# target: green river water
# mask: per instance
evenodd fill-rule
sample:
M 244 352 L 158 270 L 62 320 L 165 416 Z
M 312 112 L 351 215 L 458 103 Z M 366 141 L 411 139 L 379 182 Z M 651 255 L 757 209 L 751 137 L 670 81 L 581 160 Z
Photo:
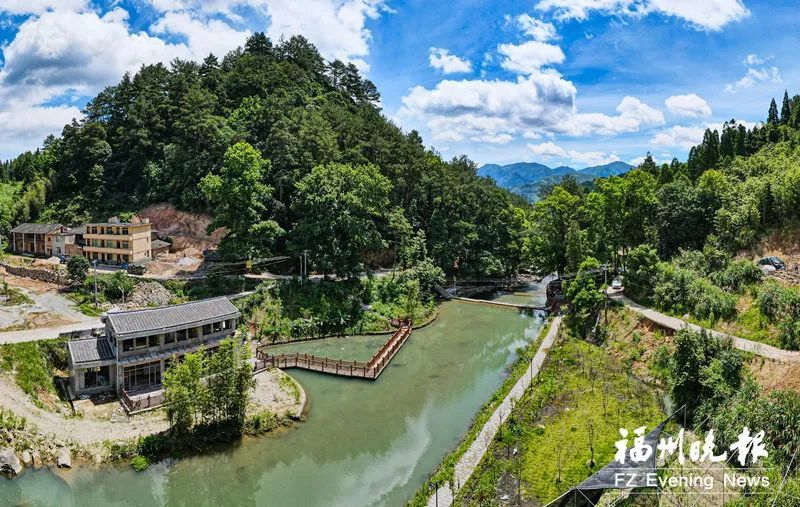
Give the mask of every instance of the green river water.
M 446 302 L 440 308 L 440 316 L 434 324 L 415 332 L 376 382 L 340 378 L 299 370 L 288 370 L 305 389 L 310 403 L 308 420 L 282 433 L 257 439 L 244 439 L 240 444 L 217 453 L 155 465 L 145 472 L 135 473 L 129 466 L 63 471 L 27 471 L 16 480 L 0 480 L 0 506 L 44 506 L 85 507 L 118 505 L 131 506 L 321 506 L 404 505 L 445 455 L 459 442 L 474 415 L 502 383 L 506 367 L 512 362 L 517 349 L 534 339 L 543 323 L 539 316 L 518 314 L 515 310 L 468 303 Z M 386 340 L 386 336 L 333 339 L 283 346 L 283 349 L 351 359 L 367 359 Z M 516 302 L 542 302 L 542 297 L 518 293 L 499 296 L 501 300 Z

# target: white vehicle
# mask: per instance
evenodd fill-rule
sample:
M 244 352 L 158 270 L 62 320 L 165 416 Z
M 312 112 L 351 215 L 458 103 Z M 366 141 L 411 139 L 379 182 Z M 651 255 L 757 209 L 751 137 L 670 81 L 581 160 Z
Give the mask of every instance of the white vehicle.
M 623 289 L 623 283 L 621 275 L 616 277 L 615 276 L 611 283 L 611 288 L 615 290 L 619 290 Z

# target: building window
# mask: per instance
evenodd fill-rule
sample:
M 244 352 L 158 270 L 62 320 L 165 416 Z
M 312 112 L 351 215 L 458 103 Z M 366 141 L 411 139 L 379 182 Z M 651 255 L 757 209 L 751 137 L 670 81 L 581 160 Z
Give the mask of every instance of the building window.
M 124 249 L 128 249 L 129 247 L 129 243 L 126 241 L 122 241 L 121 244 L 121 248 Z
M 159 335 L 153 335 L 148 337 L 149 347 L 158 347 L 160 344 Z
M 122 235 L 129 235 L 129 231 L 127 227 L 123 227 L 122 230 Z
M 135 339 L 135 349 L 139 350 L 140 349 L 144 349 L 148 347 L 148 342 L 147 337 L 138 337 L 136 338 Z
M 110 382 L 109 366 L 104 366 L 100 367 L 92 368 L 84 370 L 84 383 L 83 385 L 84 389 L 88 389 L 108 386 Z
M 189 339 L 193 339 L 198 338 L 200 334 L 198 328 L 190 328 L 188 331 Z
M 177 339 L 179 342 L 188 340 L 188 334 L 186 329 L 184 329 L 182 330 L 177 331 Z
M 170 344 L 175 342 L 176 340 L 176 333 L 174 332 L 170 332 L 165 334 L 164 344 Z
M 134 340 L 132 339 L 126 339 L 128 340 L 124 340 L 122 344 L 122 348 L 123 352 L 128 352 L 132 350 L 134 350 Z
M 123 386 L 124 390 L 129 391 L 142 390 L 160 386 L 161 382 L 161 367 L 160 362 L 156 362 L 124 368 L 123 373 Z
M 203 335 L 208 335 L 212 333 L 212 325 L 210 324 L 205 324 L 207 325 L 203 325 Z

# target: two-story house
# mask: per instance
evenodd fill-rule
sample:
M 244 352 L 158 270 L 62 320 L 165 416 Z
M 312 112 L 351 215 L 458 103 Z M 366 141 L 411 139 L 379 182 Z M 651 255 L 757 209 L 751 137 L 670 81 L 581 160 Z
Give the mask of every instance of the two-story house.
M 106 392 L 116 392 L 122 399 L 127 409 L 132 410 L 137 400 L 142 398 L 163 400 L 161 389 L 163 373 L 174 358 L 180 359 L 184 355 L 202 348 L 212 353 L 220 342 L 234 334 L 240 313 L 226 296 L 171 306 L 130 311 L 110 312 L 103 317 L 105 335 L 69 340 L 68 345 L 71 392 L 76 396 Z
M 148 219 L 136 220 L 129 222 L 121 222 L 117 219 L 113 218 L 105 223 L 96 223 L 86 224 L 83 236 L 84 242 L 83 255 L 91 261 L 96 260 L 102 263 L 131 263 L 152 258 L 151 235 L 151 226 Z
M 54 243 L 54 237 L 65 229 L 61 224 L 53 223 L 46 224 L 34 223 L 24 223 L 17 226 L 11 230 L 11 250 L 16 253 L 46 256 L 50 256 L 54 255 L 53 245 Z

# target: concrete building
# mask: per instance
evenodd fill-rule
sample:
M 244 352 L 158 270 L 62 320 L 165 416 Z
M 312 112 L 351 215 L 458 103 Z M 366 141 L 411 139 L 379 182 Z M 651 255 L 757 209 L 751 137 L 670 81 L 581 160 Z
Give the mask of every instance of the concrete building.
M 54 223 L 47 224 L 31 223 L 24 223 L 19 225 L 11 230 L 11 250 L 15 253 L 37 255 L 50 257 L 54 255 L 53 250 L 54 237 L 63 231 L 64 227 L 60 224 Z
M 70 388 L 74 396 L 88 395 L 109 392 L 117 393 L 128 410 L 133 411 L 140 407 L 141 401 L 146 399 L 148 408 L 164 401 L 161 386 L 163 374 L 169 363 L 201 348 L 211 352 L 218 347 L 220 342 L 234 334 L 240 313 L 227 298 L 221 297 L 171 306 L 121 312 L 111 312 L 102 318 L 105 326 L 104 335 L 70 340 L 68 344 L 70 380 Z
M 131 263 L 152 258 L 151 245 L 151 226 L 148 219 L 125 222 L 113 218 L 105 223 L 93 223 L 85 225 L 83 255 L 91 261 L 96 260 L 101 263 Z

